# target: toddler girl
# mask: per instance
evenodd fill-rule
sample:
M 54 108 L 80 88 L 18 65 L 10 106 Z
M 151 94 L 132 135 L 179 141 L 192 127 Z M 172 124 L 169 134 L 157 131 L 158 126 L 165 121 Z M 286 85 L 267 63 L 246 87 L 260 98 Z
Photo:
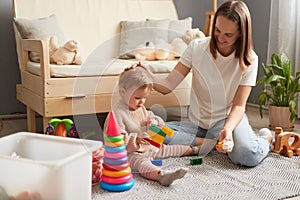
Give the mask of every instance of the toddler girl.
M 144 177 L 148 179 L 158 181 L 161 185 L 168 186 L 178 179 L 183 178 L 188 171 L 188 168 L 181 168 L 171 171 L 164 170 L 152 163 L 150 158 L 159 159 L 170 157 L 193 155 L 198 155 L 199 150 L 199 146 L 171 145 L 162 145 L 160 149 L 156 152 L 147 147 L 150 143 L 145 139 L 149 139 L 149 136 L 146 132 L 150 124 L 154 122 L 160 126 L 164 125 L 164 121 L 161 118 L 145 108 L 144 104 L 153 86 L 153 81 L 147 70 L 143 66 L 139 65 L 138 67 L 124 69 L 126 70 L 120 75 L 119 82 L 119 87 L 120 99 L 113 107 L 113 111 L 115 114 L 116 119 L 121 131 L 124 135 L 124 140 L 128 154 L 128 159 L 132 170 L 136 170 Z

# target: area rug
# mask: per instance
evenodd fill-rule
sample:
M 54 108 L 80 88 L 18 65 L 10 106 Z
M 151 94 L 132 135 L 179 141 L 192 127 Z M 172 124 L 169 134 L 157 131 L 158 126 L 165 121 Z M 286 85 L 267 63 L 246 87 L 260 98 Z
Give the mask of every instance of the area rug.
M 137 174 L 133 174 L 135 182 L 134 187 L 127 191 L 121 192 L 109 192 L 102 189 L 97 185 L 92 187 L 92 200 L 101 200 L 108 199 L 112 200 L 123 199 L 152 199 L 150 200 L 158 199 L 163 200 L 168 199 L 172 200 L 179 199 L 195 199 L 240 200 L 244 199 L 251 200 L 261 199 L 266 200 L 285 199 L 293 197 L 300 196 L 300 158 L 296 156 L 289 158 L 274 153 L 270 153 L 259 166 L 251 168 L 234 165 L 227 156 L 216 151 L 213 151 L 204 158 L 202 165 L 197 165 L 191 166 L 190 161 L 191 157 L 171 158 L 163 160 L 163 169 L 173 169 L 180 166 L 184 166 L 189 168 L 188 174 L 183 178 L 174 182 L 171 186 L 167 187 L 162 186 L 156 182 L 144 179 Z

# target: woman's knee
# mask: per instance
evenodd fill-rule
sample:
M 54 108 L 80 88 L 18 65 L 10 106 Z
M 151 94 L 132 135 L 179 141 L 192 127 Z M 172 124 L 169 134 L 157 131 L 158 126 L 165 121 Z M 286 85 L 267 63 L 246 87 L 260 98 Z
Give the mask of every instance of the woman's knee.
M 259 152 L 256 152 L 249 148 L 243 146 L 239 146 L 235 145 L 233 151 L 229 153 L 228 154 L 229 157 L 234 164 L 242 165 L 245 166 L 250 167 L 254 167 L 258 165 L 261 161 L 261 156 L 257 154 L 259 154 Z

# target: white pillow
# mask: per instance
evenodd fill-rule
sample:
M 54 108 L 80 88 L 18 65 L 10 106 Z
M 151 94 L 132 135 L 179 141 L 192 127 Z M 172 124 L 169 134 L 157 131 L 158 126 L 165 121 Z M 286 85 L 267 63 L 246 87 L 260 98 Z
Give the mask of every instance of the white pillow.
M 168 34 L 169 20 L 155 20 L 151 21 L 121 21 L 120 25 L 121 25 L 120 49 L 120 58 L 126 59 L 134 57 L 133 52 L 134 49 L 138 47 L 138 46 L 147 42 L 148 41 L 154 42 L 156 38 L 157 39 L 163 39 L 164 41 L 168 41 Z
M 33 19 L 19 18 L 14 18 L 14 23 L 15 21 L 16 26 L 20 33 L 22 38 L 25 39 L 38 39 L 47 41 L 52 36 L 56 36 L 59 44 L 60 46 L 63 45 L 66 39 L 59 25 L 57 16 L 53 14 L 47 17 Z M 30 55 L 30 59 L 35 62 L 39 62 L 40 58 L 39 54 L 35 52 L 31 52 Z
M 192 29 L 192 17 L 187 17 L 187 18 L 180 20 L 170 20 L 169 25 L 168 41 L 171 42 L 176 38 L 179 37 L 181 38 L 187 30 Z

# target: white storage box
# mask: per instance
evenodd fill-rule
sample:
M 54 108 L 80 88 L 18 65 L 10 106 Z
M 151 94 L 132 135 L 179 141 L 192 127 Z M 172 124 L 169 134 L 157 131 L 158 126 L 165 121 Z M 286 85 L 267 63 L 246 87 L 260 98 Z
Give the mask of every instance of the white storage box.
M 91 199 L 91 185 L 92 163 L 92 152 L 96 150 L 102 146 L 102 142 L 89 140 L 62 137 L 25 132 L 21 132 L 0 138 L 0 184 L 6 191 L 10 195 L 16 195 L 21 192 L 25 191 L 32 192 L 37 192 L 41 195 L 43 200 L 87 200 Z M 16 153 L 20 158 L 12 157 L 12 153 Z

